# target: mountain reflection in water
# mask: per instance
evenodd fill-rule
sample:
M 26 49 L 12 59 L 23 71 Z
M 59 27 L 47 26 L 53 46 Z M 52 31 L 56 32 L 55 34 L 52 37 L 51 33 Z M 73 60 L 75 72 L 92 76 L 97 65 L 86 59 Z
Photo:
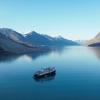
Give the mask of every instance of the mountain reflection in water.
M 40 52 L 36 52 L 29 54 L 18 55 L 3 53 L 0 54 L 0 100 L 50 100 L 54 100 L 52 99 L 59 100 L 100 100 L 100 48 L 95 48 L 80 46 L 75 47 L 73 46 L 69 47 L 69 46 L 62 49 L 54 49 L 50 51 Z M 42 68 L 46 67 L 50 67 L 48 66 L 54 66 L 56 69 L 56 75 L 46 77 L 37 79 L 32 78 L 35 72 Z
M 91 49 L 98 59 L 100 59 L 100 47 L 91 47 Z
M 32 59 L 33 60 L 34 60 L 41 56 L 50 54 L 52 52 L 56 52 L 61 53 L 62 52 L 64 48 L 54 48 L 54 49 L 43 51 L 42 51 L 38 52 L 40 51 L 26 54 L 14 54 L 2 51 L 0 51 L 0 64 L 1 62 L 4 63 L 6 62 L 7 63 L 14 61 L 23 56 L 26 56 Z

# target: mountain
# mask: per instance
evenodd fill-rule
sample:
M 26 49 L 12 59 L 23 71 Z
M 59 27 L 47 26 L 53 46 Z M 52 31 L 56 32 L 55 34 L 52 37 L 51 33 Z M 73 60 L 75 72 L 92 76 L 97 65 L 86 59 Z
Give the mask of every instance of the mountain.
M 22 42 L 23 41 L 24 43 L 25 39 L 23 34 L 22 36 L 22 34 L 15 31 L 11 29 L 7 28 L 0 28 L 0 34 L 1 34 L 13 40 L 18 42 L 21 41 Z
M 27 41 L 33 45 L 46 45 L 50 44 L 50 41 L 51 37 L 48 37 L 44 35 L 37 33 L 34 31 L 31 32 L 26 34 L 25 38 L 26 40 Z
M 75 45 L 79 44 L 75 42 L 67 39 L 65 39 L 62 37 L 61 36 L 57 37 L 53 37 L 46 35 L 40 34 L 34 31 L 31 32 L 27 34 L 26 35 L 25 39 L 26 37 L 26 41 L 27 41 L 33 45 L 33 44 L 36 45 L 41 45 L 54 46 L 62 46 L 71 45 Z
M 93 47 L 97 46 L 96 47 L 100 46 L 100 31 L 94 38 L 85 42 L 86 45 L 89 46 L 95 46 Z
M 49 49 L 49 48 L 44 46 L 40 46 L 32 45 L 26 41 L 25 36 L 11 29 L 4 28 L 0 28 L 0 49 L 1 47 L 4 51 L 14 53 L 27 53 L 36 51 L 45 50 Z
M 22 35 L 22 34 L 15 31 L 11 29 L 5 28 L 0 28 L 0 48 L 1 48 L 5 51 L 15 53 L 25 53 L 37 51 L 44 51 L 50 49 L 52 48 L 50 47 L 62 46 L 73 45 L 77 45 L 77 43 L 70 40 L 65 39 L 62 37 L 61 36 L 59 37 L 54 38 L 47 35 L 43 35 L 35 32 L 33 31 L 25 35 Z

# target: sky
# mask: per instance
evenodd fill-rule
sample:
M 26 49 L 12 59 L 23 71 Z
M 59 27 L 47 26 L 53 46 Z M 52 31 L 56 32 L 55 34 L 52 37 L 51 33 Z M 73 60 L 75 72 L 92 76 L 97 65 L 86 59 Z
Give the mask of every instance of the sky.
M 35 31 L 39 33 L 45 34 L 53 36 L 61 35 L 65 37 L 66 38 L 76 40 L 85 40 L 90 39 L 95 36 L 99 31 L 100 33 L 100 0 L 0 0 L 0 27 L 3 28 L 10 28 L 22 33 L 23 34 L 27 33 L 31 31 Z

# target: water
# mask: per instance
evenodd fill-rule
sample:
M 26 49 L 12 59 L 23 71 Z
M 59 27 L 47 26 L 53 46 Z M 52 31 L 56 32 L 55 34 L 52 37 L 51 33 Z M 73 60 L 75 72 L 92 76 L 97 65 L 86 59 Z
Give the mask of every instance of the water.
M 100 48 L 92 48 L 77 46 L 79 47 L 68 47 L 51 51 L 43 52 L 39 52 L 31 54 L 25 55 L 20 55 L 4 54 L 0 54 L 0 100 L 100 100 Z M 56 67 L 57 72 L 56 75 L 45 78 L 46 79 L 35 80 L 32 76 L 34 72 L 46 66 L 52 66 Z

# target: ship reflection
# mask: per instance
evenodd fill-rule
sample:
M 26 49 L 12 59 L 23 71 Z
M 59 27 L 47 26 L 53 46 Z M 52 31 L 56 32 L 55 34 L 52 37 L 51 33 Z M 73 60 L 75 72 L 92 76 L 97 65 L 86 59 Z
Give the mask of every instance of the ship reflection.
M 53 74 L 45 76 L 46 77 L 35 78 L 34 76 L 33 79 L 37 82 L 38 82 L 42 83 L 47 81 L 51 81 L 55 79 L 56 73 L 53 73 Z

